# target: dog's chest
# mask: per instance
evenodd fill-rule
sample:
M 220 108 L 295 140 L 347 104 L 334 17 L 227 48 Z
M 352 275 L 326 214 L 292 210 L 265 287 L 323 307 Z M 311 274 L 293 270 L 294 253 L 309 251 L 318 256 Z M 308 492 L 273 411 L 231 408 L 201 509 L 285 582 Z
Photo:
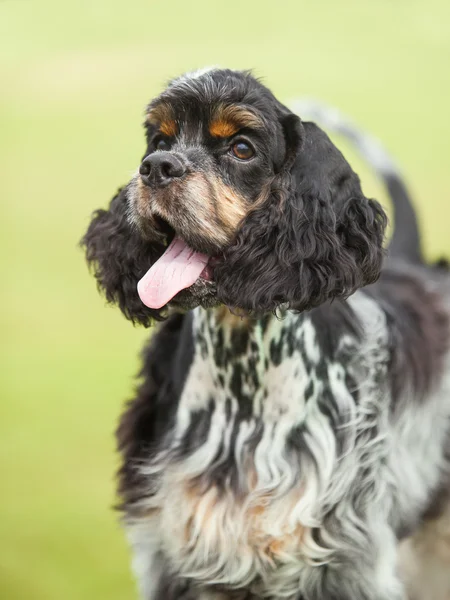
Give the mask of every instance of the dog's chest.
M 173 430 L 166 448 L 156 460 L 154 470 L 158 487 L 152 499 L 155 521 L 165 552 L 183 573 L 201 579 L 240 584 L 279 562 L 292 564 L 306 554 L 313 560 L 323 560 L 322 550 L 312 540 L 311 528 L 319 522 L 322 501 L 329 491 L 328 484 L 336 465 L 338 451 L 332 414 L 334 406 L 336 420 L 340 413 L 351 415 L 354 400 L 345 382 L 344 366 L 321 354 L 311 320 L 303 316 L 289 315 L 282 321 L 272 318 L 252 324 L 233 318 L 217 323 L 216 317 L 203 313 L 194 318 L 195 353 L 180 399 Z
M 304 420 L 306 403 L 320 394 L 323 383 L 323 370 L 327 368 L 327 358 L 321 355 L 316 339 L 314 327 L 309 319 L 295 315 L 288 315 L 282 322 L 273 317 L 253 323 L 228 314 L 219 320 L 214 312 L 208 313 L 201 311 L 194 316 L 194 358 L 181 395 L 176 420 L 176 440 L 202 416 L 222 429 L 223 439 L 232 429 L 236 435 L 242 424 L 252 423 L 257 430 L 269 429 L 286 421 L 293 425 Z

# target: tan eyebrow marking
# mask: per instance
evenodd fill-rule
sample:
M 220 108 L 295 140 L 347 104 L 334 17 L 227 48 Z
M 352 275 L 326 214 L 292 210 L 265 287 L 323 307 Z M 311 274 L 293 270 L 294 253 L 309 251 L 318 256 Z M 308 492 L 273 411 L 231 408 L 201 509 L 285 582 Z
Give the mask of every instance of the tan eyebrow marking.
M 229 137 L 235 134 L 240 129 L 247 127 L 262 128 L 263 124 L 260 118 L 252 112 L 244 107 L 237 105 L 227 105 L 229 106 L 220 105 L 215 111 L 210 124 L 209 129 L 210 134 L 214 137 Z
M 146 122 L 150 124 L 158 126 L 162 134 L 170 137 L 176 135 L 177 131 L 177 124 L 175 120 L 171 106 L 163 103 L 154 107 L 147 113 Z
M 169 137 L 174 136 L 176 135 L 177 131 L 177 126 L 175 121 L 173 120 L 167 120 L 169 121 L 165 121 L 161 122 L 159 129 L 161 133 Z
M 210 134 L 214 137 L 230 137 L 236 133 L 240 129 L 236 125 L 226 121 L 218 119 L 211 123 L 209 129 Z

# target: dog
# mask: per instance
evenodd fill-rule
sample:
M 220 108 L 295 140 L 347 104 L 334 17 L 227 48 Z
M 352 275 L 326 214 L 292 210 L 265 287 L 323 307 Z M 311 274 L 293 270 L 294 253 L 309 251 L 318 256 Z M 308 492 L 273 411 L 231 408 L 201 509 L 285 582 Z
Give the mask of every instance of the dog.
M 96 210 L 83 241 L 88 262 L 107 301 L 118 305 L 128 320 L 146 327 L 161 320 L 144 352 L 137 395 L 128 404 L 117 431 L 122 463 L 118 476 L 123 520 L 133 552 L 133 566 L 143 599 L 279 598 L 313 600 L 399 600 L 407 597 L 434 598 L 421 565 L 445 542 L 442 523 L 449 523 L 450 453 L 449 275 L 444 267 L 424 264 L 415 216 L 406 187 L 388 157 L 362 144 L 392 196 L 395 226 L 387 252 L 384 247 L 387 218 L 381 204 L 363 194 L 358 176 L 319 126 L 296 115 L 249 72 L 212 68 L 176 77 L 145 110 L 146 150 L 137 172 L 112 200 L 108 210 Z M 356 142 L 354 127 L 344 127 L 343 133 Z

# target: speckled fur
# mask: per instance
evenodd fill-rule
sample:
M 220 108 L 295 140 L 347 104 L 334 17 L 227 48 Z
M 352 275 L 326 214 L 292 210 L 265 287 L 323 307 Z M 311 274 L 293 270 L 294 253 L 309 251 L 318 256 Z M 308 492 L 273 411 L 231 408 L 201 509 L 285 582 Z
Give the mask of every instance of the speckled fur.
M 151 584 L 169 575 L 208 595 L 220 590 L 245 589 L 258 597 L 297 598 L 300 589 L 306 598 L 333 597 L 379 599 L 404 597 L 396 569 L 397 537 L 415 526 L 428 505 L 431 491 L 437 489 L 446 465 L 442 450 L 450 424 L 450 380 L 445 377 L 424 406 L 419 400 L 408 405 L 398 418 L 393 413 L 392 379 L 389 369 L 394 357 L 386 313 L 370 295 L 358 292 L 349 301 L 328 306 L 306 314 L 287 314 L 256 320 L 223 317 L 223 311 L 196 309 L 188 325 L 192 335 L 193 354 L 179 398 L 175 400 L 173 425 L 153 442 L 155 447 L 134 464 L 139 473 L 139 499 L 126 505 L 128 537 L 135 549 L 135 569 L 146 599 L 158 594 Z M 149 565 L 165 565 L 157 578 Z
M 146 326 L 163 319 L 144 352 L 139 386 L 121 420 L 117 434 L 122 463 L 118 476 L 124 525 L 133 550 L 133 565 L 144 600 L 241 600 L 261 598 L 300 600 L 403 600 L 407 594 L 419 600 L 443 600 L 448 577 L 439 576 L 440 589 L 426 581 L 436 565 L 446 564 L 448 536 L 439 529 L 447 522 L 450 481 L 450 397 L 449 328 L 450 278 L 444 266 L 424 266 L 414 211 L 402 179 L 350 126 L 338 128 L 367 153 L 393 198 L 396 225 L 387 257 L 383 248 L 386 216 L 380 204 L 364 195 L 357 175 L 323 131 L 314 123 L 303 122 L 248 73 L 213 68 L 176 78 L 149 106 L 146 128 L 147 158 L 160 151 L 186 167 L 175 182 L 141 178 L 141 170 L 113 199 L 108 210 L 97 210 L 84 239 L 87 258 L 108 301 L 117 303 L 128 319 Z M 137 282 L 160 257 L 176 234 L 194 251 L 208 254 L 212 275 L 175 294 L 165 307 L 144 306 L 137 293 Z M 242 131 L 254 150 L 251 161 L 234 160 L 232 140 L 215 135 L 229 133 L 242 125 L 210 130 L 218 111 L 251 115 Z M 163 134 L 167 150 L 158 149 Z

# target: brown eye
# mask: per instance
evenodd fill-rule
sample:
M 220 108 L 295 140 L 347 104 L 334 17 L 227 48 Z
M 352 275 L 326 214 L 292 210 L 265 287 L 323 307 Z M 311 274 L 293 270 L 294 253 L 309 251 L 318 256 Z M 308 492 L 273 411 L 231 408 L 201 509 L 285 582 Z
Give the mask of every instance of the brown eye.
M 171 146 L 171 145 L 169 141 L 162 138 L 161 138 L 156 142 L 155 147 L 156 150 L 166 151 L 170 150 Z
M 252 146 L 248 143 L 242 140 L 237 142 L 231 147 L 232 155 L 241 160 L 249 160 L 254 156 L 255 152 Z

